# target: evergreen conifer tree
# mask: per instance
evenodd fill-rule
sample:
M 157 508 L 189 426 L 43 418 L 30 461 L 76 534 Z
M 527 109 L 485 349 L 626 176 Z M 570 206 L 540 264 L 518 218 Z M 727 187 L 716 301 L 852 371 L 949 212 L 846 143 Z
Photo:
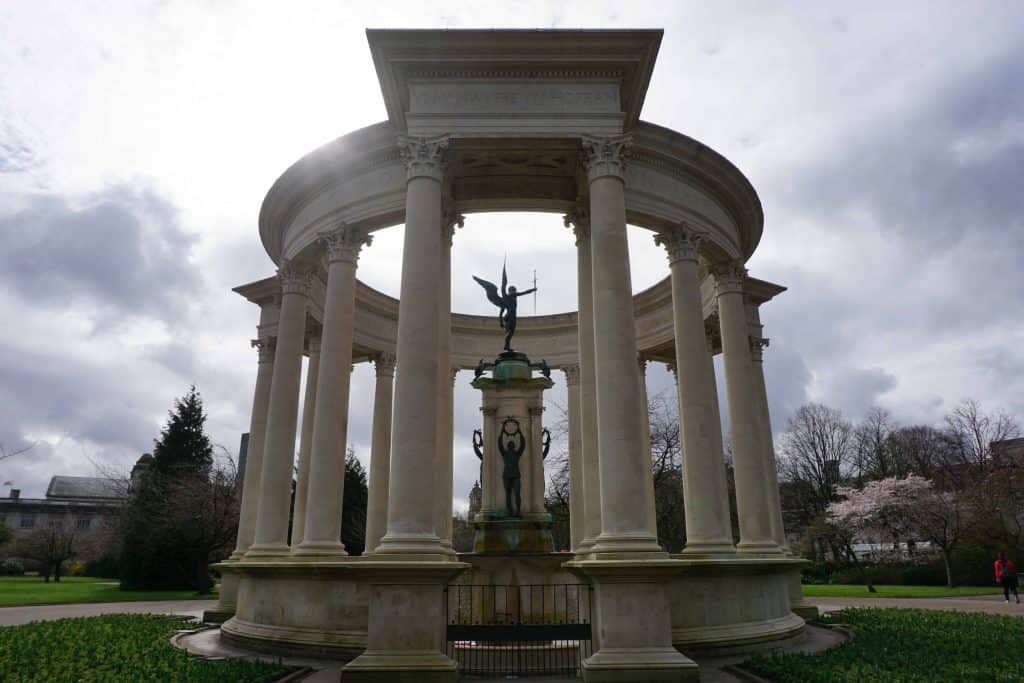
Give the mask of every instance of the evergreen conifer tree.
M 161 474 L 171 476 L 208 472 L 213 462 L 213 446 L 204 431 L 205 415 L 201 398 L 193 384 L 184 398 L 175 400 L 175 409 L 169 412 L 169 419 L 154 447 L 153 454 L 155 470 Z

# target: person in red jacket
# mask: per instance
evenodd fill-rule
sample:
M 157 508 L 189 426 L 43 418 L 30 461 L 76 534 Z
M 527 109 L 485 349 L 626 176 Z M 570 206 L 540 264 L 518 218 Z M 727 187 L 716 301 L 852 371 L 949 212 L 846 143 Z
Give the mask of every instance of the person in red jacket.
M 1019 603 L 1017 570 L 1015 564 L 1012 560 L 1007 559 L 1005 552 L 1000 552 L 997 559 L 994 563 L 995 576 L 997 583 L 1003 587 L 1005 600 L 1008 604 L 1010 593 L 1012 590 L 1017 603 Z

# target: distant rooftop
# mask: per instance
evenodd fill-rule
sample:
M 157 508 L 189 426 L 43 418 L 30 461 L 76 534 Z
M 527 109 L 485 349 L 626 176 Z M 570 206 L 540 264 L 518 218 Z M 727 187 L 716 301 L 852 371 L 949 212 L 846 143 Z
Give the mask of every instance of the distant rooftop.
M 120 500 L 123 496 L 122 491 L 116 480 L 98 477 L 54 476 L 51 479 L 45 495 L 47 499 L 54 500 Z

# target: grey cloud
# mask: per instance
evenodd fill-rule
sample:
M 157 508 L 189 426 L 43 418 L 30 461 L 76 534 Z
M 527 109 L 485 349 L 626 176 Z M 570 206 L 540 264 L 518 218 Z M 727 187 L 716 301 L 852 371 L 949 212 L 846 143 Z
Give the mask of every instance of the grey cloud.
M 1024 114 L 1024 45 L 1018 41 L 1012 50 L 933 93 L 906 93 L 913 106 L 905 113 L 870 122 L 838 142 L 825 159 L 818 159 L 795 178 L 791 203 L 832 217 L 842 211 L 865 211 L 895 236 L 912 240 L 919 251 L 926 252 L 955 245 L 965 233 L 982 232 L 994 236 L 1023 229 L 1024 193 L 1019 190 L 1024 171 L 1024 133 L 1019 126 Z
M 176 208 L 152 191 L 117 186 L 95 195 L 79 206 L 60 194 L 33 197 L 25 208 L 0 218 L 0 232 L 4 235 L 5 247 L 0 263 L 0 281 L 27 300 L 43 305 L 58 308 L 84 302 L 118 313 L 178 319 L 185 314 L 188 295 L 198 287 L 198 281 L 189 265 L 189 253 L 194 239 L 179 226 Z

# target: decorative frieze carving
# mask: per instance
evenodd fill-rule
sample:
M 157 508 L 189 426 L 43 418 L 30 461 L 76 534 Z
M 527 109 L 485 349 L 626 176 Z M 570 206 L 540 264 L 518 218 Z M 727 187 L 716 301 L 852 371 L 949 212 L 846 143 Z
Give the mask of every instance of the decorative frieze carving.
M 588 177 L 591 182 L 598 178 L 606 176 L 612 176 L 625 180 L 626 161 L 632 142 L 632 136 L 628 134 L 614 137 L 583 135 L 582 144 L 585 155 L 585 161 Z
M 305 266 L 300 266 L 289 261 L 285 260 L 278 270 L 277 276 L 281 286 L 282 294 L 299 294 L 303 296 L 308 296 L 312 287 L 313 271 L 309 268 Z
M 670 265 L 680 261 L 687 260 L 697 262 L 700 244 L 708 237 L 706 232 L 695 228 L 684 222 L 661 231 L 654 236 L 655 244 L 665 247 Z
M 258 352 L 258 363 L 270 363 L 274 361 L 274 357 L 276 345 L 276 337 L 260 337 L 262 338 L 252 339 L 250 343 L 252 348 L 256 348 Z
M 565 375 L 567 386 L 578 386 L 580 379 L 580 370 L 578 364 L 564 365 L 561 369 Z
M 392 377 L 394 376 L 396 365 L 396 355 L 388 353 L 382 353 L 377 355 L 373 359 L 377 378 Z
M 423 176 L 442 181 L 447 164 L 447 154 L 450 142 L 449 136 L 445 135 L 434 137 L 419 137 L 400 135 L 397 141 L 401 156 L 407 171 L 407 179 Z
M 355 264 L 358 260 L 360 251 L 363 246 L 370 246 L 374 237 L 343 223 L 334 229 L 320 233 L 319 238 L 326 248 L 329 263 L 340 261 Z

